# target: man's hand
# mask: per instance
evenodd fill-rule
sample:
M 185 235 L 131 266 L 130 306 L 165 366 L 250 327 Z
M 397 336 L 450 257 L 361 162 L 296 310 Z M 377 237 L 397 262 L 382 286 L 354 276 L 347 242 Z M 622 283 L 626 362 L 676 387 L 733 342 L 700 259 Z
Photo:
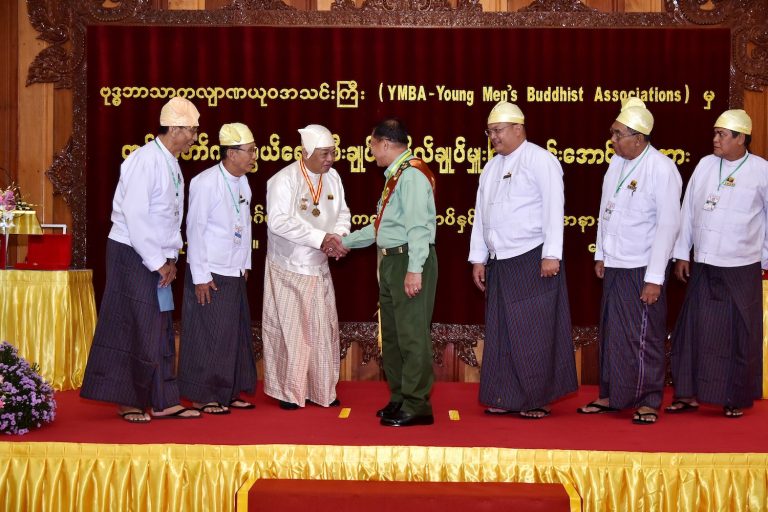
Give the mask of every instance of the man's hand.
M 328 233 L 325 236 L 321 245 L 321 250 L 330 257 L 333 257 L 337 260 L 345 256 L 350 251 L 341 243 L 341 238 L 338 234 Z
M 406 294 L 409 298 L 413 298 L 420 293 L 422 286 L 422 274 L 420 273 L 407 272 L 404 282 L 404 289 Z
M 214 281 L 212 279 L 209 283 L 197 284 L 195 286 L 195 295 L 199 304 L 203 306 L 212 302 L 211 290 L 218 291 L 218 289 Z
M 158 269 L 157 270 L 161 277 L 161 279 L 159 283 L 159 287 L 166 287 L 170 285 L 172 281 L 176 278 L 177 269 L 174 260 L 167 260 L 165 264 Z
M 558 275 L 560 268 L 560 260 L 546 258 L 541 260 L 541 269 L 540 276 L 545 278 L 549 277 L 553 277 Z
M 603 279 L 605 274 L 605 268 L 604 263 L 602 260 L 598 260 L 595 264 L 595 273 L 598 278 Z
M 681 260 L 677 260 L 675 264 L 674 273 L 677 279 L 687 284 L 687 278 L 690 277 L 690 266 L 689 261 Z
M 476 287 L 481 291 L 485 292 L 485 265 L 481 263 L 474 263 L 472 269 L 472 275 L 473 281 Z
M 640 300 L 644 303 L 650 306 L 657 302 L 661 292 L 661 285 L 650 283 L 645 283 L 640 297 Z

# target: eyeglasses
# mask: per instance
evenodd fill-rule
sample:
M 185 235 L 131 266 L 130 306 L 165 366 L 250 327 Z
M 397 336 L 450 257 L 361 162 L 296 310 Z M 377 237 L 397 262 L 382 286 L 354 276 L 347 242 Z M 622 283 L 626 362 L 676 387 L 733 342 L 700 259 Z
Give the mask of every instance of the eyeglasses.
M 246 149 L 235 147 L 231 147 L 227 149 L 229 149 L 246 152 L 251 154 L 252 155 L 257 153 L 257 151 L 256 147 L 251 147 L 253 148 Z
M 628 133 L 624 134 L 619 131 L 615 130 L 609 130 L 611 140 L 612 139 L 620 140 L 624 138 L 633 136 L 639 134 L 637 133 Z
M 499 128 L 487 129 L 484 132 L 486 136 L 490 137 L 494 135 L 498 135 L 507 128 L 508 128 L 516 125 L 520 123 L 512 123 Z
M 198 132 L 198 127 L 188 126 L 181 126 L 180 128 L 184 129 L 188 131 L 193 135 L 196 135 Z

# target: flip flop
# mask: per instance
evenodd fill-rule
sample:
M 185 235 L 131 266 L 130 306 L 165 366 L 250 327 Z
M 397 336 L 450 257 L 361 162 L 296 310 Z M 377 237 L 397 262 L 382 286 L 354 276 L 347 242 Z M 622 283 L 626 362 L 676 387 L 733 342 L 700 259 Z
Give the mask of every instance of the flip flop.
M 188 411 L 197 411 L 193 408 L 187 408 L 183 407 L 175 412 L 170 414 L 160 415 L 153 414 L 151 415 L 153 419 L 161 420 L 162 419 L 177 419 L 181 420 L 196 419 L 202 419 L 202 414 L 193 415 L 189 416 L 184 416 L 183 414 Z
M 577 413 L 584 414 L 599 414 L 619 412 L 619 409 L 616 409 L 609 406 L 603 405 L 593 401 L 588 404 L 581 407 L 577 408 Z M 598 410 L 592 411 L 584 410 L 588 408 L 593 408 Z
M 194 408 L 203 413 L 213 415 L 225 415 L 230 414 L 230 411 L 223 405 L 217 402 L 211 402 L 199 407 Z
M 632 423 L 638 425 L 650 425 L 655 424 L 658 419 L 658 414 L 653 412 L 648 412 L 644 413 L 636 412 L 632 420 Z M 649 419 L 653 417 L 653 420 Z
M 688 402 L 681 400 L 675 400 L 669 406 L 664 409 L 665 413 L 674 414 L 689 412 L 694 412 L 699 409 L 699 405 L 694 405 Z
M 145 412 L 137 410 L 131 411 L 123 411 L 118 413 L 122 418 L 124 420 L 130 423 L 138 424 L 142 424 L 149 423 L 151 419 L 144 417 Z
M 498 416 L 516 414 L 520 412 L 518 411 L 514 411 L 502 409 L 487 408 L 484 411 L 485 414 Z
M 229 408 L 236 409 L 254 409 L 255 405 L 238 398 L 233 398 L 229 404 Z
M 743 417 L 744 413 L 741 409 L 736 407 L 724 406 L 723 408 L 725 417 L 733 419 L 737 419 Z
M 525 411 L 521 411 L 518 413 L 521 418 L 525 419 L 538 420 L 546 417 L 550 415 L 551 411 L 546 409 L 540 408 L 535 408 Z M 540 415 L 530 415 L 527 413 L 544 413 Z

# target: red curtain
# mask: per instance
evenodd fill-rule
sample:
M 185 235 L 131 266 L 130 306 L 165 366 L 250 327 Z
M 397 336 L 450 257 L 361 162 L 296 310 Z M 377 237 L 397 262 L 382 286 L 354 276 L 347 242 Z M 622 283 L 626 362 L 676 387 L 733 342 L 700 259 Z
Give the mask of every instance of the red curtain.
M 352 214 L 372 215 L 383 184 L 382 171 L 366 152 L 365 141 L 375 123 L 385 116 L 400 116 L 413 135 L 413 148 L 421 148 L 438 176 L 438 213 L 444 217 L 436 238 L 440 273 L 434 321 L 459 324 L 483 324 L 483 296 L 472 285 L 467 257 L 471 225 L 460 226 L 474 205 L 479 170 L 491 156 L 484 131 L 488 113 L 502 91 L 524 111 L 529 140 L 553 151 L 562 161 L 565 175 L 566 213 L 572 224 L 565 228 L 565 258 L 574 325 L 597 325 L 601 287 L 592 270 L 594 256 L 588 249 L 594 242 L 602 178 L 607 167 L 608 129 L 619 111 L 621 90 L 644 96 L 656 120 L 651 142 L 659 149 L 678 150 L 680 172 L 686 180 L 700 158 L 711 152 L 712 123 L 728 105 L 730 35 L 727 29 L 554 29 L 267 27 L 182 27 L 90 26 L 87 35 L 87 198 L 88 204 L 87 265 L 94 269 L 94 285 L 100 297 L 105 282 L 104 256 L 112 198 L 127 147 L 144 145 L 146 135 L 157 131 L 160 108 L 173 93 L 188 95 L 201 111 L 201 131 L 208 136 L 208 143 L 180 160 L 186 181 L 217 162 L 209 157 L 222 123 L 242 121 L 253 129 L 259 149 L 258 171 L 248 176 L 256 205 L 264 205 L 266 180 L 289 162 L 300 141 L 297 129 L 311 123 L 323 124 L 340 137 L 339 158 L 335 166 L 342 176 Z M 357 250 L 343 261 L 332 263 L 341 321 L 372 321 L 377 301 L 374 250 Z M 260 318 L 266 223 L 256 223 L 250 296 L 254 318 Z M 241 87 L 254 98 L 207 98 L 218 87 L 236 96 Z M 672 286 L 672 303 L 679 302 L 680 290 Z M 286 152 L 275 159 L 270 155 L 277 146 Z M 148 97 L 154 91 L 167 97 Z

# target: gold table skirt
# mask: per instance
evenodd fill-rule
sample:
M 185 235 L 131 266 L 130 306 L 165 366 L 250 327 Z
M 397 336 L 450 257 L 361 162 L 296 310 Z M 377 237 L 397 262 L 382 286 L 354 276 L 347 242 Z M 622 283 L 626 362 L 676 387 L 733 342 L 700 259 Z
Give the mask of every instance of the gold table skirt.
M 584 512 L 620 511 L 663 512 L 768 511 L 768 453 L 658 453 L 466 447 L 275 445 L 194 445 L 172 444 L 121 445 L 42 442 L 0 442 L 0 510 L 24 510 L 110 512 L 119 510 L 209 512 L 232 512 L 235 508 L 235 492 L 250 478 L 292 478 L 391 481 L 571 483 L 582 499 Z
M 96 323 L 96 310 L 91 270 L 46 271 L 28 270 L 0 270 L 0 341 L 7 341 L 14 345 L 26 360 L 39 365 L 41 374 L 57 390 L 77 389 L 81 386 L 88 355 Z
M 14 226 L 8 230 L 8 234 L 42 234 L 42 230 L 39 222 L 36 216 L 36 211 L 32 210 L 27 210 L 23 211 L 19 210 L 13 210 L 14 218 L 13 217 Z

